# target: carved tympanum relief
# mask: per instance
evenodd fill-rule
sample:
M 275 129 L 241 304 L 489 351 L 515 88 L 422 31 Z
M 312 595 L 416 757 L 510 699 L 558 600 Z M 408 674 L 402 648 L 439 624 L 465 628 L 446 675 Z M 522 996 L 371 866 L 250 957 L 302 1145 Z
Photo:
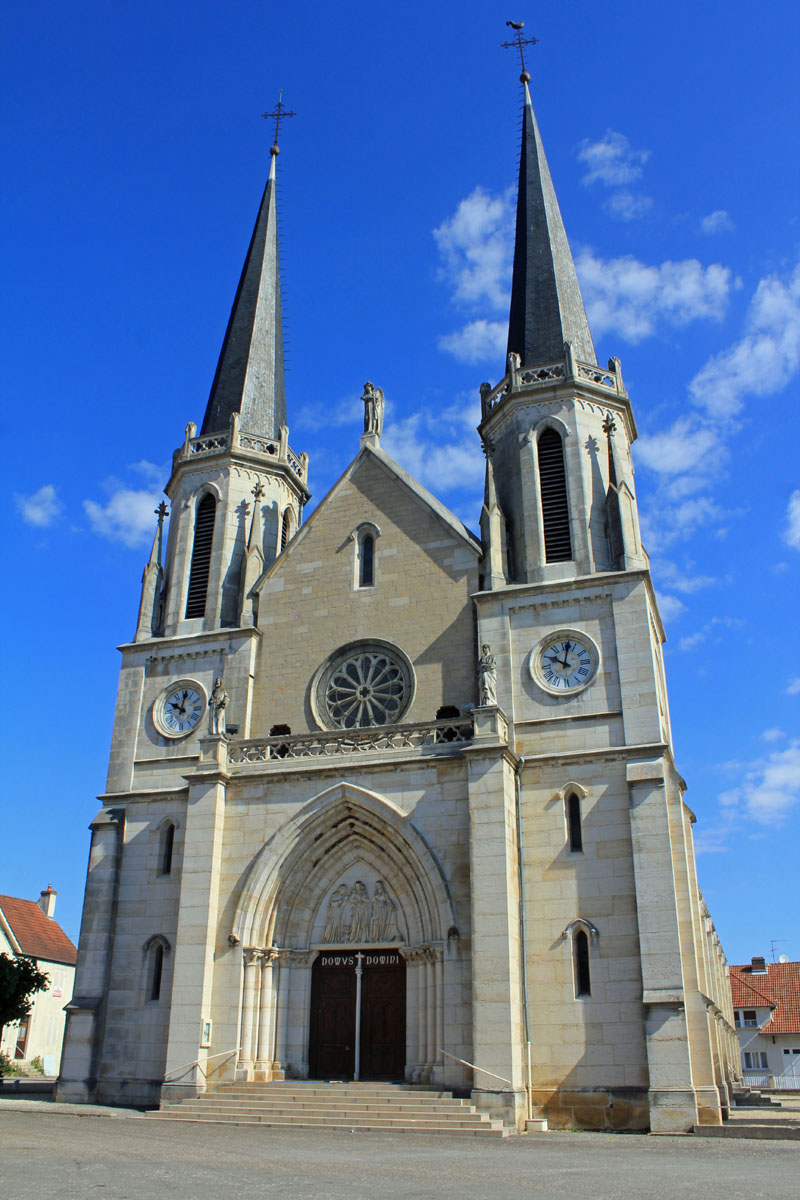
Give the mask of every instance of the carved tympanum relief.
M 326 944 L 350 944 L 398 941 L 402 938 L 397 923 L 395 904 L 389 899 L 383 880 L 376 880 L 371 899 L 366 884 L 358 879 L 350 886 L 343 882 L 333 892 L 328 901 L 326 920 L 321 941 Z

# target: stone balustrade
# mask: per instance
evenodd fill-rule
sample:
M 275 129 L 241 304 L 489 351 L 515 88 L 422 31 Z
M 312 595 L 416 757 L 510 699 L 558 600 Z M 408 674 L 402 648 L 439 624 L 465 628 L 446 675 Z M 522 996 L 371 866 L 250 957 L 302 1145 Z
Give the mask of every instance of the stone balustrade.
M 482 395 L 482 419 L 486 418 L 510 393 L 523 389 L 551 386 L 554 382 L 575 381 L 588 383 L 617 395 L 626 396 L 622 380 L 612 362 L 607 369 L 575 359 L 569 352 L 562 360 L 529 368 L 522 367 L 514 368 L 492 389 L 484 391 Z
M 284 425 L 278 440 L 240 430 L 238 420 L 238 414 L 234 414 L 230 429 L 219 433 L 196 436 L 196 427 L 190 424 L 187 428 L 187 436 L 183 446 L 177 453 L 179 459 L 192 459 L 229 452 L 234 453 L 238 450 L 272 457 L 278 462 L 284 463 L 305 485 L 308 473 L 308 454 L 296 455 L 288 446 L 288 430 Z
M 427 723 L 390 725 L 360 729 L 334 730 L 311 734 L 283 735 L 244 741 L 235 740 L 228 743 L 228 762 L 234 765 L 276 763 L 294 759 L 322 758 L 413 750 L 441 753 L 455 745 L 472 742 L 474 734 L 474 722 L 472 716 L 441 720 Z

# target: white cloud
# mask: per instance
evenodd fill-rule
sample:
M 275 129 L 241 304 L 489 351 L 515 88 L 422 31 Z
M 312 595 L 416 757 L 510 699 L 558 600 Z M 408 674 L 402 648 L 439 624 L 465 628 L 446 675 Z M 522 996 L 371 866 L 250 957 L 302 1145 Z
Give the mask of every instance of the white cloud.
M 333 403 L 317 402 L 309 402 L 300 406 L 294 419 L 298 429 L 315 430 L 320 428 L 337 427 L 352 425 L 361 433 L 364 407 L 360 393 L 354 392 Z M 387 413 L 391 406 L 390 398 L 386 397 Z
M 83 505 L 93 531 L 109 540 L 120 541 L 128 547 L 135 547 L 152 541 L 156 525 L 154 511 L 162 496 L 160 489 L 137 489 L 117 486 L 104 505 L 92 500 L 84 500 Z
M 678 648 L 682 651 L 691 651 L 714 635 L 714 640 L 719 642 L 721 630 L 741 627 L 744 623 L 741 619 L 737 618 L 715 616 L 699 630 L 682 638 L 679 643 Z
M 729 349 L 709 360 L 690 384 L 690 394 L 695 403 L 716 419 L 727 420 L 741 412 L 746 395 L 761 396 L 775 393 L 785 387 L 800 365 L 800 265 L 785 283 L 774 275 L 761 280 L 751 302 L 744 336 Z
M 781 740 L 785 735 L 784 731 L 778 727 L 773 727 L 763 731 L 761 735 L 761 739 L 767 742 L 773 742 Z
M 743 336 L 726 351 L 710 359 L 690 383 L 690 396 L 696 406 L 694 412 L 682 414 L 664 431 L 643 436 L 634 449 L 635 458 L 659 478 L 655 494 L 640 517 L 650 550 L 657 553 L 701 527 L 715 525 L 736 514 L 721 508 L 708 493 L 719 476 L 725 472 L 728 455 L 727 442 L 739 425 L 737 419 L 748 394 L 762 396 L 781 390 L 800 367 L 800 267 L 785 281 L 772 276 L 761 279 L 750 303 Z M 800 550 L 800 489 L 790 496 L 784 539 Z
M 657 575 L 658 581 L 675 590 L 685 594 L 692 594 L 711 586 L 717 582 L 714 577 L 705 575 L 695 575 L 680 567 L 671 560 L 659 560 Z
M 614 187 L 629 183 L 642 175 L 642 165 L 650 157 L 650 151 L 635 149 L 624 134 L 608 129 L 601 139 L 593 142 L 585 138 L 579 145 L 577 153 L 578 160 L 589 168 L 581 181 L 587 186 L 598 181 L 607 186 Z
M 614 218 L 629 222 L 640 218 L 653 206 L 653 201 L 650 196 L 642 194 L 636 194 L 626 189 L 614 193 L 606 200 L 604 207 L 607 213 Z
M 697 260 L 666 261 L 658 266 L 647 265 L 630 255 L 604 260 L 587 249 L 578 254 L 575 261 L 591 328 L 596 339 L 612 329 L 634 345 L 666 325 L 683 326 L 697 319 L 721 320 L 725 314 L 733 281 L 732 271 L 718 263 L 705 267 Z
M 439 348 L 453 355 L 457 360 L 468 363 L 474 363 L 490 360 L 504 362 L 508 332 L 508 321 L 488 321 L 484 319 L 478 319 L 469 323 L 456 332 L 440 337 L 438 341 Z
M 664 621 L 668 622 L 676 618 L 682 613 L 686 611 L 686 605 L 677 597 L 657 591 L 656 596 L 660 614 Z
M 514 189 L 510 188 L 500 195 L 492 195 L 477 186 L 468 197 L 460 202 L 454 214 L 432 231 L 442 260 L 441 273 L 453 289 L 453 299 L 471 305 L 485 300 L 494 309 L 504 308 L 508 304 L 513 245 L 514 211 Z
M 793 695 L 800 694 L 800 675 L 790 680 L 784 692 L 789 695 Z
M 635 459 L 660 475 L 671 475 L 682 474 L 700 466 L 705 467 L 712 458 L 717 462 L 720 451 L 720 431 L 711 425 L 702 423 L 693 416 L 682 416 L 670 428 L 659 433 L 641 435 L 635 445 Z
M 14 502 L 23 519 L 26 523 L 39 528 L 44 528 L 53 524 L 58 518 L 63 510 L 63 506 L 57 495 L 55 487 L 50 484 L 45 484 L 30 496 L 19 494 L 14 494 Z
M 731 232 L 735 229 L 735 225 L 726 210 L 720 209 L 709 214 L 701 220 L 700 225 L 701 232 L 708 235 L 714 235 L 727 232 Z
M 484 478 L 484 461 L 480 453 L 476 428 L 480 419 L 480 402 L 473 396 L 463 402 L 435 412 L 428 410 L 416 413 L 387 425 L 382 440 L 382 447 L 416 478 L 438 496 L 450 491 L 474 493 L 473 508 L 479 506 L 482 498 Z M 449 430 L 449 440 L 442 441 L 442 430 Z
M 794 548 L 800 550 L 800 489 L 796 489 L 791 495 L 787 509 L 787 525 L 784 534 L 784 538 L 787 543 Z
M 786 750 L 775 751 L 766 759 L 758 760 L 750 765 L 741 784 L 720 796 L 719 801 L 723 810 L 732 811 L 748 817 L 763 825 L 777 825 L 785 819 L 789 812 L 800 800 L 800 742 L 794 740 Z

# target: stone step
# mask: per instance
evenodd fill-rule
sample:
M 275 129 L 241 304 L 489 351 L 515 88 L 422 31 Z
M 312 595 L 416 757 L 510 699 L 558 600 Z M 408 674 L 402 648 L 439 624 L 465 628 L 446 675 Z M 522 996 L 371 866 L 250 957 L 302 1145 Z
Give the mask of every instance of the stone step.
M 196 1123 L 218 1123 L 268 1128 L 277 1127 L 299 1129 L 323 1129 L 335 1131 L 383 1132 L 406 1133 L 448 1134 L 460 1136 L 506 1137 L 509 1132 L 497 1121 L 488 1121 L 470 1125 L 465 1123 L 448 1121 L 445 1125 L 430 1121 L 411 1122 L 402 1120 L 396 1122 L 360 1119 L 348 1122 L 332 1121 L 328 1119 L 315 1121 L 284 1118 L 241 1119 L 233 1116 L 193 1115 L 187 1117 L 178 1112 L 160 1110 L 146 1113 L 147 1117 L 154 1120 L 166 1120 Z
M 411 1087 L 398 1084 L 220 1084 L 214 1089 L 217 1094 L 236 1092 L 251 1092 L 260 1096 L 270 1093 L 281 1094 L 281 1096 L 307 1096 L 312 1093 L 321 1096 L 412 1096 L 424 1099 L 444 1099 L 452 1097 L 452 1092 L 435 1092 L 427 1087 Z
M 193 1101 L 187 1100 L 168 1105 L 170 1109 L 174 1108 L 198 1110 L 209 1112 L 297 1113 L 301 1115 L 358 1115 L 371 1114 L 377 1117 L 400 1116 L 411 1116 L 430 1119 L 440 1116 L 462 1116 L 470 1113 L 470 1106 L 440 1106 L 390 1105 L 374 1106 L 366 1104 L 307 1104 L 289 1105 L 273 1102 L 249 1103 L 245 1101 L 237 1101 L 217 1103 L 200 1099 Z
M 694 1125 L 693 1134 L 705 1137 L 728 1138 L 744 1138 L 764 1140 L 800 1140 L 800 1123 L 789 1125 L 777 1122 L 773 1120 L 759 1122 L 755 1121 L 744 1121 L 728 1122 L 720 1126 L 706 1126 Z

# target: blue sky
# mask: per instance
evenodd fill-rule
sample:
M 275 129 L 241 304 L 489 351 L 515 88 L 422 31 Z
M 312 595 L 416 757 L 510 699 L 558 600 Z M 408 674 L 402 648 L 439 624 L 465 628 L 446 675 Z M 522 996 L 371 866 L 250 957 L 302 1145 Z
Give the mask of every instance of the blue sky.
M 297 115 L 282 132 L 279 164 L 291 445 L 309 452 L 315 502 L 357 452 L 362 381 L 373 378 L 387 393 L 386 449 L 477 529 L 483 464 L 476 434 L 478 385 L 502 375 L 521 104 L 515 57 L 500 48 L 511 16 L 542 40 L 530 53 L 533 98 L 601 360 L 619 354 L 641 432 L 635 450 L 640 508 L 668 632 L 666 657 L 677 760 L 696 814 L 700 879 L 731 962 L 774 951 L 800 959 L 796 886 L 800 837 L 800 633 L 797 623 L 800 527 L 797 413 L 800 331 L 796 46 L 800 11 L 794 1 L 646 4 L 573 2 L 505 9 L 473 0 L 386 7 L 363 3 L 289 5 L 138 0 L 26 5 L 13 0 L 6 12 L 2 80 L 9 186 L 2 200 L 6 271 L 2 416 L 10 570 L 3 590 L 7 715 L 2 892 L 32 897 L 52 882 L 65 930 L 77 938 L 91 819 L 104 784 L 121 643 L 134 631 L 141 574 L 170 457 L 189 419 L 201 419 L 267 167 L 272 128 L 258 118 L 283 95 Z

